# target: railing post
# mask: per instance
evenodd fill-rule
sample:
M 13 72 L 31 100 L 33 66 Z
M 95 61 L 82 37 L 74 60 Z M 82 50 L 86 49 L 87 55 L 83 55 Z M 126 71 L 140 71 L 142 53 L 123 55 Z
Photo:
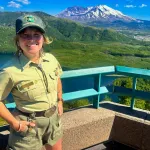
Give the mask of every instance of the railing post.
M 134 100 L 135 96 L 135 92 L 136 88 L 137 78 L 135 77 L 133 77 L 133 84 L 132 89 L 132 93 L 131 106 L 130 104 L 131 109 L 134 109 L 135 99 Z
M 100 74 L 94 78 L 94 89 L 98 92 L 100 92 L 101 80 L 101 74 Z M 100 94 L 98 94 L 98 96 L 93 97 L 97 99 L 94 99 L 93 101 L 93 107 L 95 108 L 99 108 L 100 96 Z

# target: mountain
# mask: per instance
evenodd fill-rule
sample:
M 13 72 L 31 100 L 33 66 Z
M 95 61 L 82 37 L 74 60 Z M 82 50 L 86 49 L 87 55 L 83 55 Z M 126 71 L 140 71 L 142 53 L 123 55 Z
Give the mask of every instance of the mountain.
M 72 20 L 88 25 L 97 27 L 112 28 L 119 30 L 125 29 L 138 30 L 150 30 L 150 21 L 142 20 L 133 18 L 129 16 L 125 15 L 121 12 L 117 10 L 111 8 L 105 5 L 97 5 L 99 6 L 87 7 L 78 7 L 80 6 L 70 7 L 68 8 L 56 15 L 56 17 L 62 18 L 66 18 Z
M 55 16 L 62 18 L 66 18 L 72 20 L 78 21 L 81 22 L 85 22 L 98 21 L 108 21 L 110 22 L 118 20 L 122 20 L 128 22 L 135 21 L 137 20 L 124 14 L 117 10 L 115 10 L 105 5 L 97 5 L 99 6 L 87 7 L 80 7 L 76 6 L 74 7 L 70 7 L 66 9 L 57 15 Z
M 46 26 L 47 35 L 52 37 L 52 38 L 56 40 L 75 41 L 116 41 L 120 42 L 130 41 L 134 40 L 120 33 L 116 32 L 112 30 L 103 29 L 86 26 L 84 26 L 78 23 L 64 19 L 54 17 L 43 12 L 31 12 L 41 17 L 44 22 L 45 22 Z M 24 14 L 26 14 L 29 12 L 0 12 L 0 28 L 1 26 L 0 30 L 5 30 L 6 27 L 8 27 L 12 28 L 12 32 L 13 31 L 15 23 L 16 18 Z M 12 33 L 9 34 L 12 35 Z

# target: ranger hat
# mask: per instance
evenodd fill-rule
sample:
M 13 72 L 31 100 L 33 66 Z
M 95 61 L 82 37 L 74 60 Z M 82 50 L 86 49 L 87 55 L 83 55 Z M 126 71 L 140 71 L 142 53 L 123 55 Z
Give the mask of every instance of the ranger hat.
M 26 28 L 29 27 L 33 27 L 38 28 L 41 32 L 45 33 L 45 26 L 42 20 L 38 16 L 32 15 L 26 15 L 22 16 L 18 18 L 17 17 L 16 24 L 16 34 L 20 33 L 22 31 Z

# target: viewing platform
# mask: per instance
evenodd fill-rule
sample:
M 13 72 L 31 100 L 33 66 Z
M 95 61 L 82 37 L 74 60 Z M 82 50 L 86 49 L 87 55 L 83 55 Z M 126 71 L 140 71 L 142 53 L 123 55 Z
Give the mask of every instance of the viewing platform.
M 150 70 L 142 69 L 120 66 L 110 66 L 106 67 L 102 67 L 77 70 L 65 71 L 61 77 L 64 89 L 63 90 L 63 97 L 64 101 L 81 100 L 79 99 L 88 98 L 91 104 L 87 106 L 83 106 L 78 108 L 69 110 L 64 113 L 62 117 L 62 122 L 64 131 L 63 142 L 63 150 L 125 150 L 150 150 L 150 111 L 143 110 L 134 108 L 135 100 L 137 98 L 148 101 L 150 100 L 150 92 L 139 90 L 136 89 L 137 82 L 137 78 L 150 79 Z M 120 86 L 115 86 L 110 82 L 103 84 L 103 76 L 114 76 L 118 78 L 121 77 L 132 77 L 132 88 L 127 88 Z M 102 101 L 104 95 L 109 95 L 107 94 L 115 96 L 131 96 L 131 105 L 127 106 L 116 103 L 115 99 L 113 102 L 107 101 Z M 9 133 L 9 126 L 2 126 L 0 129 L 0 150 L 5 149 Z M 16 107 L 14 103 L 10 103 L 5 105 L 11 110 Z M 79 89 L 69 89 L 70 84 L 78 85 Z M 116 146 L 115 143 L 119 143 L 124 145 L 124 148 L 119 149 L 119 146 Z M 80 82 L 86 79 L 84 83 Z

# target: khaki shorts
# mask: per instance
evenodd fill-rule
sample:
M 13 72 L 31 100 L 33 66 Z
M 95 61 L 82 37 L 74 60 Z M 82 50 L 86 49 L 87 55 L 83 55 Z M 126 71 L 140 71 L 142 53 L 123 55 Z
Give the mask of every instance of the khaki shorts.
M 32 128 L 28 128 L 27 131 L 19 132 L 17 132 L 11 128 L 8 142 L 7 150 L 41 150 L 42 146 L 46 144 L 48 144 L 52 146 L 60 139 L 61 139 L 63 134 L 61 121 L 59 116 L 58 115 L 57 110 L 50 118 L 42 117 L 36 117 L 35 123 L 36 121 L 36 127 Z M 15 110 L 15 118 L 16 116 L 17 120 L 26 120 L 26 122 L 28 118 L 18 112 L 16 112 L 18 110 Z M 20 114 L 17 114 L 18 113 Z

